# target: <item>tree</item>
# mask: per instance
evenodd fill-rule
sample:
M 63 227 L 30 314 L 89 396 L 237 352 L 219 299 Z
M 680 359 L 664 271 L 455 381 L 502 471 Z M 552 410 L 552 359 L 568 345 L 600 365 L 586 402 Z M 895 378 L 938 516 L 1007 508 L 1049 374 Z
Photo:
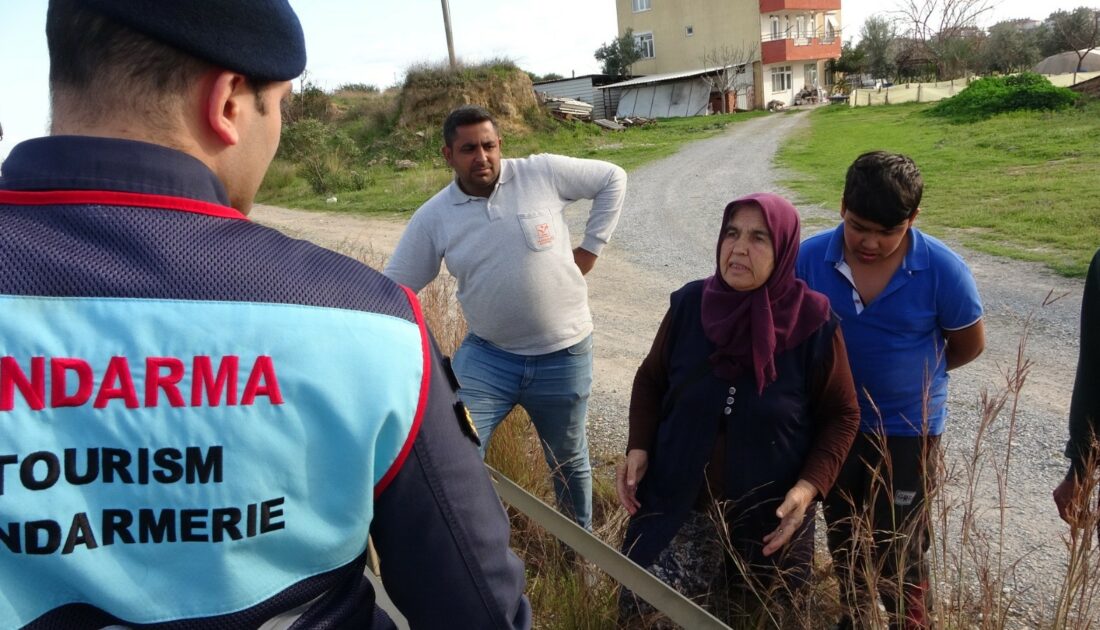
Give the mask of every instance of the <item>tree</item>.
M 704 73 L 701 77 L 712 93 L 717 91 L 721 96 L 721 107 L 722 113 L 729 113 L 728 100 L 728 95 L 733 93 L 735 104 L 737 95 L 743 90 L 752 85 L 752 76 L 746 77 L 746 71 L 756 56 L 756 46 L 754 42 L 747 50 L 743 47 L 735 48 L 728 46 L 705 50 L 702 60 L 704 69 L 709 70 L 713 68 L 713 72 Z
M 628 76 L 630 72 L 630 66 L 641 58 L 641 52 L 637 46 L 632 29 L 628 28 L 623 35 L 613 40 L 608 44 L 603 44 L 595 51 L 594 58 L 602 63 L 602 73 L 617 76 Z
M 849 83 L 849 88 L 859 88 L 859 77 L 863 72 L 866 65 L 866 54 L 861 48 L 853 44 L 850 39 L 843 43 L 840 57 L 836 59 L 831 59 L 826 62 L 826 70 L 833 73 L 839 73 L 845 75 L 845 81 Z M 850 75 L 857 77 L 854 85 L 846 79 Z
M 998 23 L 990 27 L 979 57 L 979 69 L 984 73 L 998 72 L 1007 74 L 1027 70 L 1036 64 L 1041 58 L 1038 29 L 1025 29 L 1021 20 L 1011 20 Z
M 859 46 L 864 55 L 867 70 L 876 78 L 893 78 L 896 74 L 897 66 L 894 56 L 895 42 L 897 38 L 896 27 L 893 20 L 881 15 L 873 15 L 866 19 L 861 28 L 861 38 Z
M 953 79 L 973 72 L 978 67 L 980 54 L 986 38 L 985 32 L 977 27 L 970 27 L 959 30 L 956 36 L 941 40 L 937 58 L 937 66 L 940 70 L 940 76 Z
M 899 81 L 905 81 L 909 82 L 931 80 L 935 80 L 939 75 L 938 62 L 928 51 L 923 42 L 907 37 L 898 39 L 897 53 L 895 59 Z
M 1081 70 L 1084 58 L 1093 50 L 1100 47 L 1100 10 L 1091 9 L 1086 7 L 1079 7 L 1071 12 L 1059 11 L 1053 13 L 1048 17 L 1048 21 L 1051 25 L 1051 33 L 1055 42 L 1060 50 L 1072 50 L 1078 58 L 1078 62 L 1075 68 L 1073 82 L 1076 83 L 1076 76 Z
M 917 56 L 926 56 L 935 62 L 937 78 L 954 77 L 961 71 L 968 69 L 975 60 L 982 32 L 976 27 L 978 20 L 992 9 L 995 0 L 903 0 L 895 13 L 906 30 L 906 35 L 911 41 L 910 52 L 918 50 Z

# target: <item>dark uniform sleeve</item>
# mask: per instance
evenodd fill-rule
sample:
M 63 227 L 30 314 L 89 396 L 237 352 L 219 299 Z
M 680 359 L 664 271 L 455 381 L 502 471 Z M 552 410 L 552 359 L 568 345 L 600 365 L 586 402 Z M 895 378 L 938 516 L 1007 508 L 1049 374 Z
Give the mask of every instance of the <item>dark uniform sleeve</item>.
M 826 496 L 836 479 L 852 445 L 860 423 L 860 410 L 846 352 L 846 348 L 840 327 L 836 326 L 830 345 L 818 365 L 811 382 L 810 401 L 810 413 L 818 428 L 814 443 L 800 477 L 813 484 L 817 489 L 821 497 Z
M 1081 309 L 1079 358 L 1069 413 L 1069 438 L 1065 451 L 1075 472 L 1082 473 L 1096 438 L 1100 438 L 1098 423 L 1100 419 L 1100 250 L 1094 256 L 1087 275 Z
M 473 441 L 464 434 L 453 406 L 457 401 L 433 341 L 430 389 L 422 423 L 409 455 L 395 477 L 377 499 L 370 532 L 381 562 L 382 581 L 390 597 L 414 628 L 530 628 L 530 605 L 523 594 L 525 581 L 523 564 L 509 548 L 510 524 Z
M 650 351 L 639 367 L 633 382 L 629 407 L 629 426 L 627 450 L 643 449 L 651 453 L 661 414 L 662 403 L 668 388 L 668 375 L 666 364 L 668 332 L 671 316 L 671 310 L 665 314 L 657 331 Z

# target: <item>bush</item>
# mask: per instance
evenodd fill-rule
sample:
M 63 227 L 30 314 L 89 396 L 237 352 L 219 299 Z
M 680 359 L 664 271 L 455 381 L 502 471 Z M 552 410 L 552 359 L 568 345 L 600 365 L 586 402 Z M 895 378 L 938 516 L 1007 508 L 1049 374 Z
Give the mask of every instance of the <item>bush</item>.
M 435 89 L 483 82 L 496 77 L 507 77 L 518 71 L 518 67 L 512 60 L 505 58 L 494 58 L 471 66 L 461 61 L 454 70 L 446 63 L 420 63 L 412 65 L 406 70 L 404 88 L 422 88 Z
M 399 112 L 397 91 L 389 91 L 379 94 L 360 94 L 356 98 L 343 93 L 337 102 L 342 111 L 337 123 L 359 147 L 368 147 L 378 139 L 387 137 L 395 127 Z
M 299 172 L 309 183 L 315 193 L 324 194 L 350 189 L 362 189 L 362 183 L 350 177 L 351 167 L 360 157 L 360 150 L 345 132 L 319 120 L 308 118 L 284 127 L 278 153 L 279 158 L 299 165 Z
M 304 76 L 302 80 L 302 88 L 297 92 L 293 92 L 284 107 L 283 116 L 284 122 L 291 123 L 309 119 L 314 119 L 328 122 L 332 120 L 333 110 L 331 96 Z
M 345 132 L 319 120 L 313 119 L 306 119 L 284 126 L 278 152 L 278 157 L 294 162 L 315 158 L 331 153 L 344 160 L 353 161 L 359 158 L 360 150 Z
M 377 85 L 363 83 L 359 83 L 346 83 L 339 86 L 336 91 L 339 92 L 355 92 L 376 94 L 381 93 Z
M 1019 110 L 1058 110 L 1067 108 L 1077 102 L 1079 95 L 1068 89 L 1054 86 L 1043 76 L 1033 73 L 1023 73 L 1015 75 L 977 79 L 958 94 L 941 102 L 928 110 L 929 114 L 953 119 L 959 122 L 970 122 L 986 119 L 998 114 Z
M 285 194 L 293 190 L 298 181 L 297 173 L 298 169 L 296 165 L 286 161 L 276 159 L 271 164 L 265 174 L 262 184 L 262 189 L 267 194 Z

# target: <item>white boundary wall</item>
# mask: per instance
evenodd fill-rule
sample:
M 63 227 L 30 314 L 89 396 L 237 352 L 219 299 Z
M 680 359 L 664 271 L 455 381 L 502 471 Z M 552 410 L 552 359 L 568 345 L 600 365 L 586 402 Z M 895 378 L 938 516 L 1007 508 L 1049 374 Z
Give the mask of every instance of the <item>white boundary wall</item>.
M 943 81 L 931 83 L 917 83 L 899 84 L 886 88 L 853 90 L 849 96 L 849 106 L 854 107 L 912 102 L 932 102 L 949 98 L 966 87 L 967 79 L 960 78 L 953 81 Z M 1067 87 L 1073 84 L 1073 73 L 1058 75 L 1046 75 L 1053 85 Z M 1100 72 L 1077 73 L 1077 83 L 1100 76 Z

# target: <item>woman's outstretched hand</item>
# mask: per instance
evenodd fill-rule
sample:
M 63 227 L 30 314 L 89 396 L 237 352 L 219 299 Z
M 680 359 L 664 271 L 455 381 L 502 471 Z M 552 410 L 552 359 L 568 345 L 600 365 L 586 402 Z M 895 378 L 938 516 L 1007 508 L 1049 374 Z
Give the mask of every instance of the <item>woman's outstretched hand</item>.
M 763 552 L 764 556 L 769 556 L 785 546 L 801 525 L 808 507 L 817 494 L 816 488 L 810 482 L 800 479 L 787 493 L 783 502 L 776 511 L 776 516 L 780 518 L 780 523 L 774 531 L 764 536 L 763 541 L 765 545 Z
M 645 474 L 648 464 L 648 452 L 643 449 L 632 449 L 627 453 L 625 461 L 618 466 L 616 477 L 616 487 L 618 496 L 622 505 L 630 515 L 634 515 L 640 507 L 640 503 L 636 499 L 637 486 Z

